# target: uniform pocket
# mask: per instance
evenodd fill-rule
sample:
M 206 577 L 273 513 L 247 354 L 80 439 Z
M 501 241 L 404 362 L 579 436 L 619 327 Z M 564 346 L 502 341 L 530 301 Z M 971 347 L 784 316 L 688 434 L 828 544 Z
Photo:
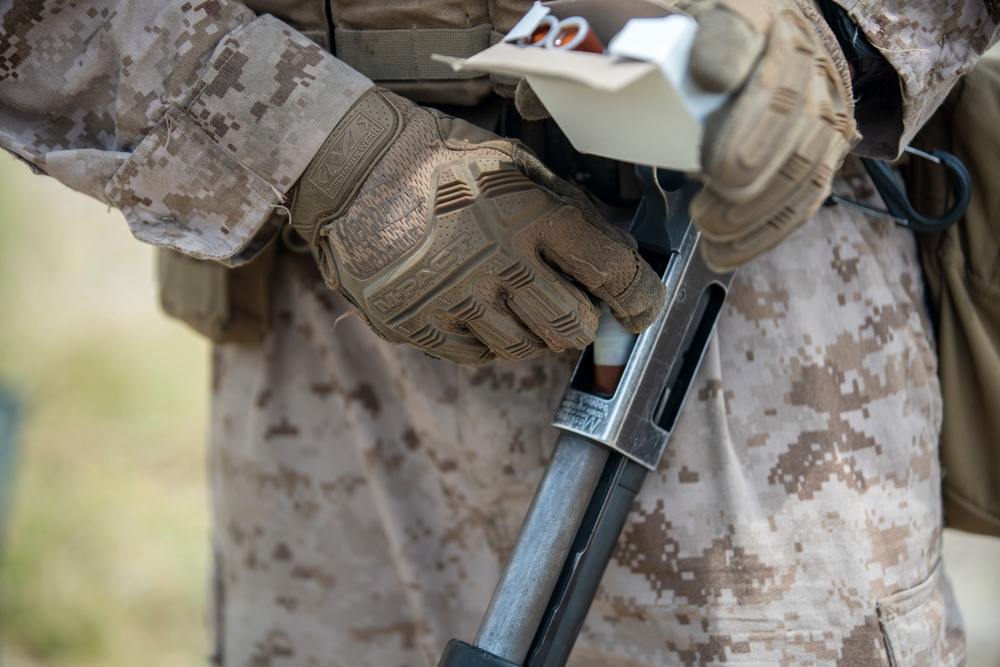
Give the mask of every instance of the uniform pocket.
M 891 667 L 937 667 L 945 665 L 961 665 L 964 661 L 964 637 L 960 628 L 960 621 L 949 584 L 939 561 L 926 581 L 877 602 L 878 617 Z
M 277 243 L 273 242 L 249 263 L 233 268 L 212 261 L 195 259 L 165 248 L 158 248 L 156 264 L 161 306 L 165 313 L 182 321 L 215 343 L 256 343 L 263 339 L 271 325 L 272 286 Z

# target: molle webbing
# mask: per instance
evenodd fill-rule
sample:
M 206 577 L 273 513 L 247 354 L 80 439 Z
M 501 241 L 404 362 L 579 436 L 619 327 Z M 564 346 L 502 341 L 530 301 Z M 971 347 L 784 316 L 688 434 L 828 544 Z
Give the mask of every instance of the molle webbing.
M 492 26 L 487 23 L 469 28 L 428 28 L 422 29 L 358 30 L 339 27 L 335 29 L 334 40 L 337 57 L 374 81 L 422 81 L 468 79 L 486 76 L 475 72 L 455 72 L 448 65 L 432 60 L 431 55 L 435 53 L 458 57 L 469 57 L 487 48 L 497 40 Z

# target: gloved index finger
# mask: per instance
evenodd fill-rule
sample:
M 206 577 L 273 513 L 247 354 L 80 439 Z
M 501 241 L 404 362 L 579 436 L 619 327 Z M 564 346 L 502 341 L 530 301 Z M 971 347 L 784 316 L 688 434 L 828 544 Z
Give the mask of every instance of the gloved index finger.
M 664 305 L 665 287 L 652 269 L 639 255 L 637 251 L 584 221 L 579 210 L 567 206 L 554 211 L 539 229 L 538 247 L 544 259 L 566 275 L 582 284 L 591 294 L 609 305 L 612 313 L 625 327 L 634 332 L 641 331 L 653 322 Z

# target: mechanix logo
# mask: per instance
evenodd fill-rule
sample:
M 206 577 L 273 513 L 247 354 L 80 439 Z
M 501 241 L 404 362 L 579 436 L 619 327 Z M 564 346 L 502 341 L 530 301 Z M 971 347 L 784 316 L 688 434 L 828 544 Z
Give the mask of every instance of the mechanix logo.
M 355 112 L 341 124 L 340 128 L 327 144 L 326 150 L 308 177 L 309 182 L 334 200 L 339 200 L 343 195 L 345 189 L 357 183 L 357 172 L 369 166 L 361 161 L 372 147 L 381 144 L 380 140 L 388 134 L 389 129 L 361 110 Z M 378 151 L 372 151 L 374 157 Z
M 471 256 L 476 249 L 475 239 L 468 232 L 463 232 L 436 253 L 422 266 L 418 270 L 372 300 L 372 306 L 384 316 L 389 316 L 406 304 L 412 303 L 414 297 L 418 297 L 453 272 L 461 262 Z

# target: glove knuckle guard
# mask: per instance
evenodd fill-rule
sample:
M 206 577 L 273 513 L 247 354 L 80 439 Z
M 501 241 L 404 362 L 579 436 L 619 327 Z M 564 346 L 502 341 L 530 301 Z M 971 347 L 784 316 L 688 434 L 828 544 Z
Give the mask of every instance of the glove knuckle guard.
M 429 190 L 427 229 L 417 243 L 397 246 L 390 254 L 399 256 L 376 272 L 361 276 L 347 268 L 341 281 L 357 298 L 374 325 L 391 340 L 410 342 L 436 356 L 473 363 L 495 356 L 508 359 L 524 359 L 539 355 L 547 348 L 583 347 L 593 339 L 597 318 L 587 297 L 560 278 L 544 276 L 546 269 L 533 255 L 515 251 L 514 237 L 537 220 L 556 211 L 561 205 L 536 187 L 508 163 L 496 158 L 464 157 L 436 168 Z M 467 356 L 477 340 L 485 344 L 472 359 Z M 334 228 L 353 226 L 350 214 Z M 342 243 L 338 253 L 349 250 Z M 522 316 L 515 321 L 510 313 Z

